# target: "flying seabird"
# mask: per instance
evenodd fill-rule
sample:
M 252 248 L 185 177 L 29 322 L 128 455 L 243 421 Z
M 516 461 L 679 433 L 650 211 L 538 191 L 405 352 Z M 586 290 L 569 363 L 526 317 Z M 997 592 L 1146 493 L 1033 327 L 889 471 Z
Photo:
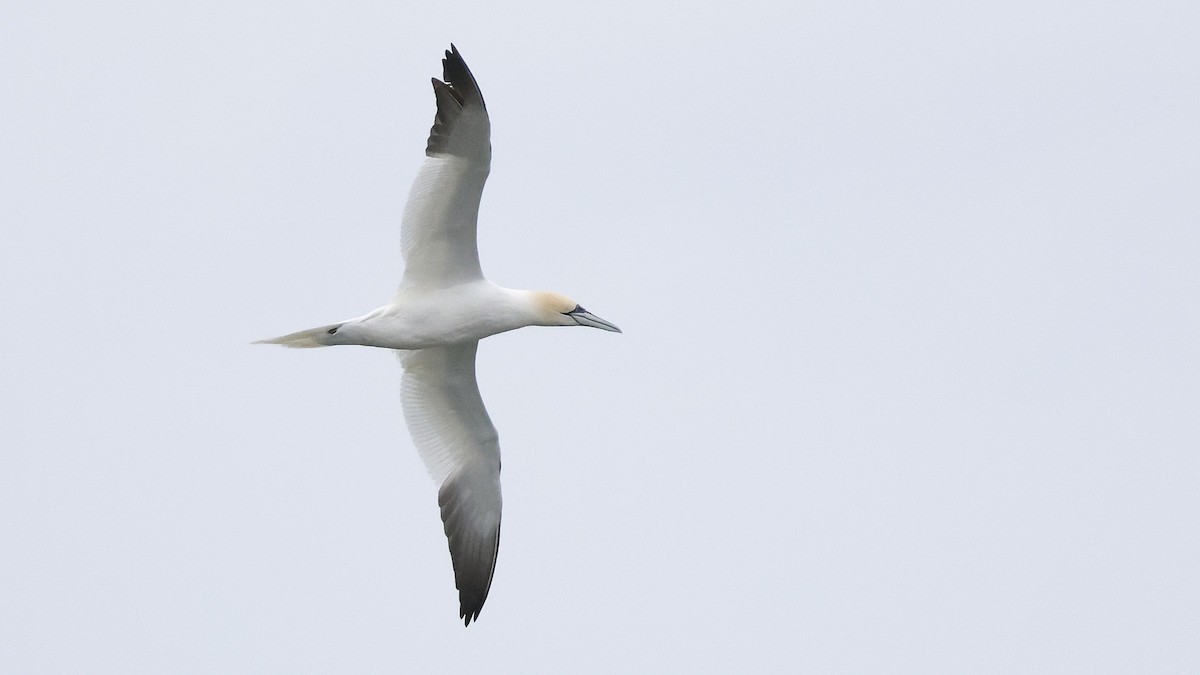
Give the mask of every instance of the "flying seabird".
M 426 147 L 426 158 L 413 184 L 402 220 L 401 245 L 406 270 L 391 302 L 360 317 L 261 341 L 296 348 L 354 344 L 398 350 L 404 372 L 401 389 L 402 409 L 412 440 L 433 478 L 439 483 L 438 501 L 451 555 L 464 626 L 477 618 L 489 592 L 497 556 L 501 518 L 500 453 L 497 434 L 481 398 L 475 375 L 475 357 L 480 338 L 527 326 L 586 326 L 619 333 L 617 326 L 593 314 L 565 295 L 551 292 L 507 289 L 484 279 L 479 262 L 476 232 L 481 194 L 491 165 L 490 122 L 478 84 L 453 44 L 443 60 L 443 81 L 432 79 L 437 109 Z

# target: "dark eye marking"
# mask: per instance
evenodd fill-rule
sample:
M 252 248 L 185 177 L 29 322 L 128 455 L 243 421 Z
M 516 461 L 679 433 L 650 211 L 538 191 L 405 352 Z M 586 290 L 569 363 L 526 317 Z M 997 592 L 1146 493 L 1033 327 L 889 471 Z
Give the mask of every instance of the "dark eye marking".
M 587 310 L 582 307 L 582 306 L 577 304 L 574 309 L 573 309 L 568 312 L 563 312 L 563 314 L 568 315 L 580 313 L 587 313 Z
M 337 332 L 340 327 L 339 325 L 338 327 L 334 327 L 328 330 L 327 333 L 329 334 L 333 334 L 337 333 Z

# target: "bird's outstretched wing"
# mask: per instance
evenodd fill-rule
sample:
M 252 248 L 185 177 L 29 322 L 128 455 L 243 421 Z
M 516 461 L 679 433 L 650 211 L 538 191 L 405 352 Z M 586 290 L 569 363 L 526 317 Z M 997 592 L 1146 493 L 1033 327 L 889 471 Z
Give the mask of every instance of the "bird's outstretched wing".
M 460 603 L 460 616 L 467 625 L 478 616 L 489 590 L 497 556 L 501 516 L 500 455 L 497 434 L 481 399 L 475 375 L 477 341 L 461 345 L 438 347 L 400 353 L 405 373 L 402 385 L 402 405 L 407 425 L 415 445 L 431 474 L 441 485 L 438 496 L 445 533 L 448 538 Z
M 483 98 L 473 76 L 456 48 L 452 44 L 443 61 L 443 81 L 433 79 L 437 111 L 427 144 L 425 161 L 413 184 L 403 218 L 402 231 L 402 251 L 405 262 L 404 283 L 417 286 L 442 287 L 482 278 L 476 240 L 477 217 L 481 195 L 490 167 L 490 123 Z

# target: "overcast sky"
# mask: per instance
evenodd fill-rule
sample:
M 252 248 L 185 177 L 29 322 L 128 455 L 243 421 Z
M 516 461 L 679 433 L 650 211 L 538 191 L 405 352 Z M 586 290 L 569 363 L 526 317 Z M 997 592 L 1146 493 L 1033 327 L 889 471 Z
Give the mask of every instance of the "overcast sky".
M 0 671 L 13 673 L 778 672 L 865 673 L 1198 672 L 1200 663 L 1200 7 L 1194 2 L 429 3 L 236 3 L 0 3 L 0 446 Z M 463 629 L 435 494 L 399 415 L 399 365 L 388 351 L 359 348 L 290 351 L 249 342 L 361 314 L 387 301 L 400 277 L 399 221 L 435 109 L 429 79 L 452 40 L 475 72 L 492 113 L 494 161 L 480 219 L 483 269 L 500 285 L 563 291 L 626 332 L 531 328 L 487 339 L 479 349 L 479 383 L 504 447 L 505 530 L 491 594 L 476 625 Z

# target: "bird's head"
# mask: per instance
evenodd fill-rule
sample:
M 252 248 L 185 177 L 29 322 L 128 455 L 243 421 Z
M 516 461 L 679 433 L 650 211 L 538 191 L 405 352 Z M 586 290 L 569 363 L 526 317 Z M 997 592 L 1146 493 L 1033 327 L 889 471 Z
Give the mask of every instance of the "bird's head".
M 572 299 L 562 294 L 551 292 L 535 292 L 533 296 L 535 308 L 538 318 L 538 325 L 553 326 L 587 326 L 618 333 L 622 332 L 617 326 L 589 312 Z

